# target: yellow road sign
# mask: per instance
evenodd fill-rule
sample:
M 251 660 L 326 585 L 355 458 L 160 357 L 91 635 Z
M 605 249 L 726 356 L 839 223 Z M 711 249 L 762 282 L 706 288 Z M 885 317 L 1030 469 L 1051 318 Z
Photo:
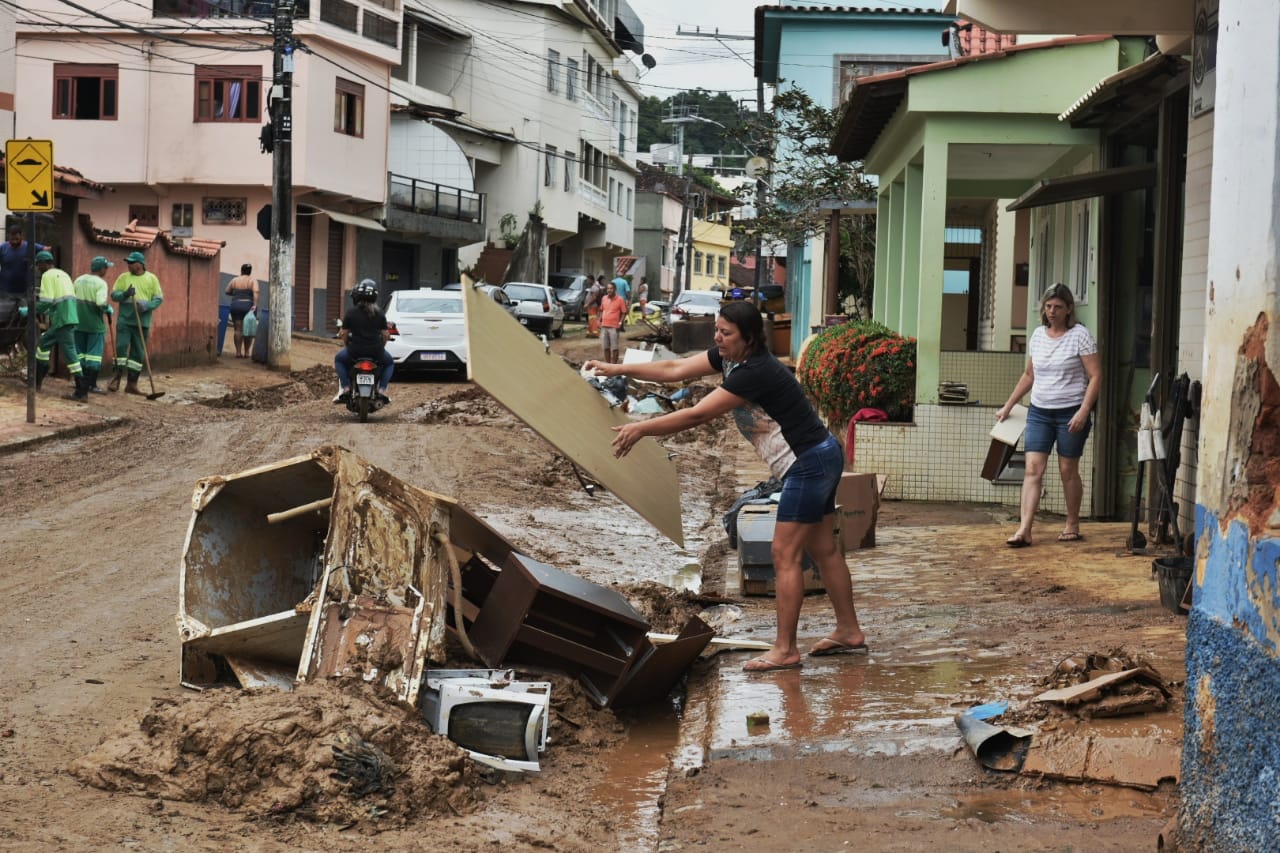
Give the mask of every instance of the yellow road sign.
M 54 165 L 52 140 L 8 140 L 6 144 L 6 181 L 7 207 L 13 212 L 29 212 L 52 211 L 54 207 Z

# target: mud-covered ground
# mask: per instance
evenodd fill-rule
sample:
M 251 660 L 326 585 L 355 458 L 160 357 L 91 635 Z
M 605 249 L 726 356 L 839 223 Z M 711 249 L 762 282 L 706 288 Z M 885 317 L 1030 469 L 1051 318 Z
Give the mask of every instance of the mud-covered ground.
M 196 480 L 302 454 L 321 444 L 340 443 L 412 484 L 459 499 L 532 556 L 621 589 L 661 632 L 676 632 L 690 614 L 706 611 L 718 629 L 769 638 L 771 601 L 724 598 L 730 558 L 718 518 L 744 486 L 736 467 L 745 447 L 725 424 L 704 428 L 679 448 L 687 549 L 678 549 L 607 493 L 586 494 L 566 459 L 477 388 L 458 380 L 396 382 L 391 406 L 363 425 L 332 403 L 329 343 L 298 340 L 292 377 L 272 375 L 244 360 L 160 375 L 161 401 L 112 395 L 92 402 L 123 417 L 118 427 L 0 455 L 0 578 L 3 679 L 0 683 L 0 846 L 10 849 L 358 849 L 686 849 L 1141 849 L 1174 811 L 1177 793 L 1167 784 L 1154 792 L 993 776 L 962 751 L 904 748 L 904 739 L 924 717 L 999 693 L 1026 700 L 1066 654 L 1126 647 L 1151 656 L 1173 683 L 1182 676 L 1178 619 L 1120 583 L 1072 572 L 1073 551 L 1052 544 L 1046 527 L 1029 551 L 978 553 L 1006 535 L 999 511 L 890 505 L 882 522 L 881 547 L 851 561 L 873 654 L 750 681 L 738 673 L 743 654 L 723 653 L 696 664 L 690 675 L 689 706 L 618 715 L 594 709 L 567 679 L 556 682 L 551 742 L 540 775 L 508 779 L 480 770 L 381 696 L 307 690 L 293 704 L 279 694 L 196 695 L 178 686 L 178 568 Z M 395 767 L 394 783 L 357 797 L 334 775 L 336 754 L 371 744 Z M 774 739 L 755 740 L 712 718 L 716 706 L 749 711 L 776 699 Z M 821 595 L 807 598 L 801 636 L 820 637 L 831 615 Z M 596 343 L 571 334 L 555 345 L 574 364 L 595 355 Z M 965 666 L 997 654 L 1005 669 L 974 676 Z M 701 593 L 677 592 L 692 569 L 702 576 Z M 1090 539 L 1097 565 L 1115 549 Z M 20 392 L 9 382 L 0 389 L 0 404 Z M 845 748 L 865 735 L 870 748 Z

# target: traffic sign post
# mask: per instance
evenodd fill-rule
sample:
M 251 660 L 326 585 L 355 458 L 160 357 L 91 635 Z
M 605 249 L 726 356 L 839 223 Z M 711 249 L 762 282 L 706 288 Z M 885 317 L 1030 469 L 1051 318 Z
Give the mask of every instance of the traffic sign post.
M 50 212 L 54 210 L 54 175 L 53 144 L 51 140 L 13 139 L 6 142 L 6 204 L 12 212 Z

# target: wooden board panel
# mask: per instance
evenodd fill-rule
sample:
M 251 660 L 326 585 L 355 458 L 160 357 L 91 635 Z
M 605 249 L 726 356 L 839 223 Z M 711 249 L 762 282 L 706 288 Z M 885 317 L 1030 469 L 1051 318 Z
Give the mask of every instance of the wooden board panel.
M 611 427 L 629 422 L 626 414 L 609 406 L 605 399 L 558 355 L 546 351 L 544 344 L 494 302 L 469 286 L 463 286 L 468 339 L 468 370 L 472 380 L 671 540 L 683 547 L 682 517 L 676 464 L 653 438 L 643 438 L 624 459 L 613 458 Z
M 295 611 L 288 611 L 217 629 L 207 636 L 194 639 L 185 644 L 189 648 L 209 654 L 220 654 L 296 666 L 301 656 L 309 615 Z

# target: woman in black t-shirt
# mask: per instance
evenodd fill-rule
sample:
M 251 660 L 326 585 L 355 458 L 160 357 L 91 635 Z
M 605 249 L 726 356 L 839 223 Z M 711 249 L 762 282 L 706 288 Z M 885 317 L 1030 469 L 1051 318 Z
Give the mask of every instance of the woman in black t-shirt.
M 749 673 L 801 667 L 797 629 L 803 597 L 802 559 L 806 551 L 817 565 L 836 614 L 836 629 L 809 649 L 809 655 L 817 656 L 866 651 L 866 638 L 858 623 L 848 568 L 833 536 L 836 489 L 843 469 L 843 455 L 838 443 L 822 423 L 795 378 L 764 346 L 763 320 L 756 306 L 744 301 L 725 304 L 716 320 L 715 345 L 705 352 L 681 359 L 625 365 L 588 360 L 584 368 L 605 376 L 625 374 L 644 381 L 673 382 L 721 373 L 724 382 L 694 407 L 613 428 L 616 433 L 612 443 L 616 457 L 624 457 L 641 437 L 669 435 L 700 425 L 732 411 L 737 426 L 783 484 L 772 549 L 776 583 L 777 634 L 772 649 L 743 666 Z

